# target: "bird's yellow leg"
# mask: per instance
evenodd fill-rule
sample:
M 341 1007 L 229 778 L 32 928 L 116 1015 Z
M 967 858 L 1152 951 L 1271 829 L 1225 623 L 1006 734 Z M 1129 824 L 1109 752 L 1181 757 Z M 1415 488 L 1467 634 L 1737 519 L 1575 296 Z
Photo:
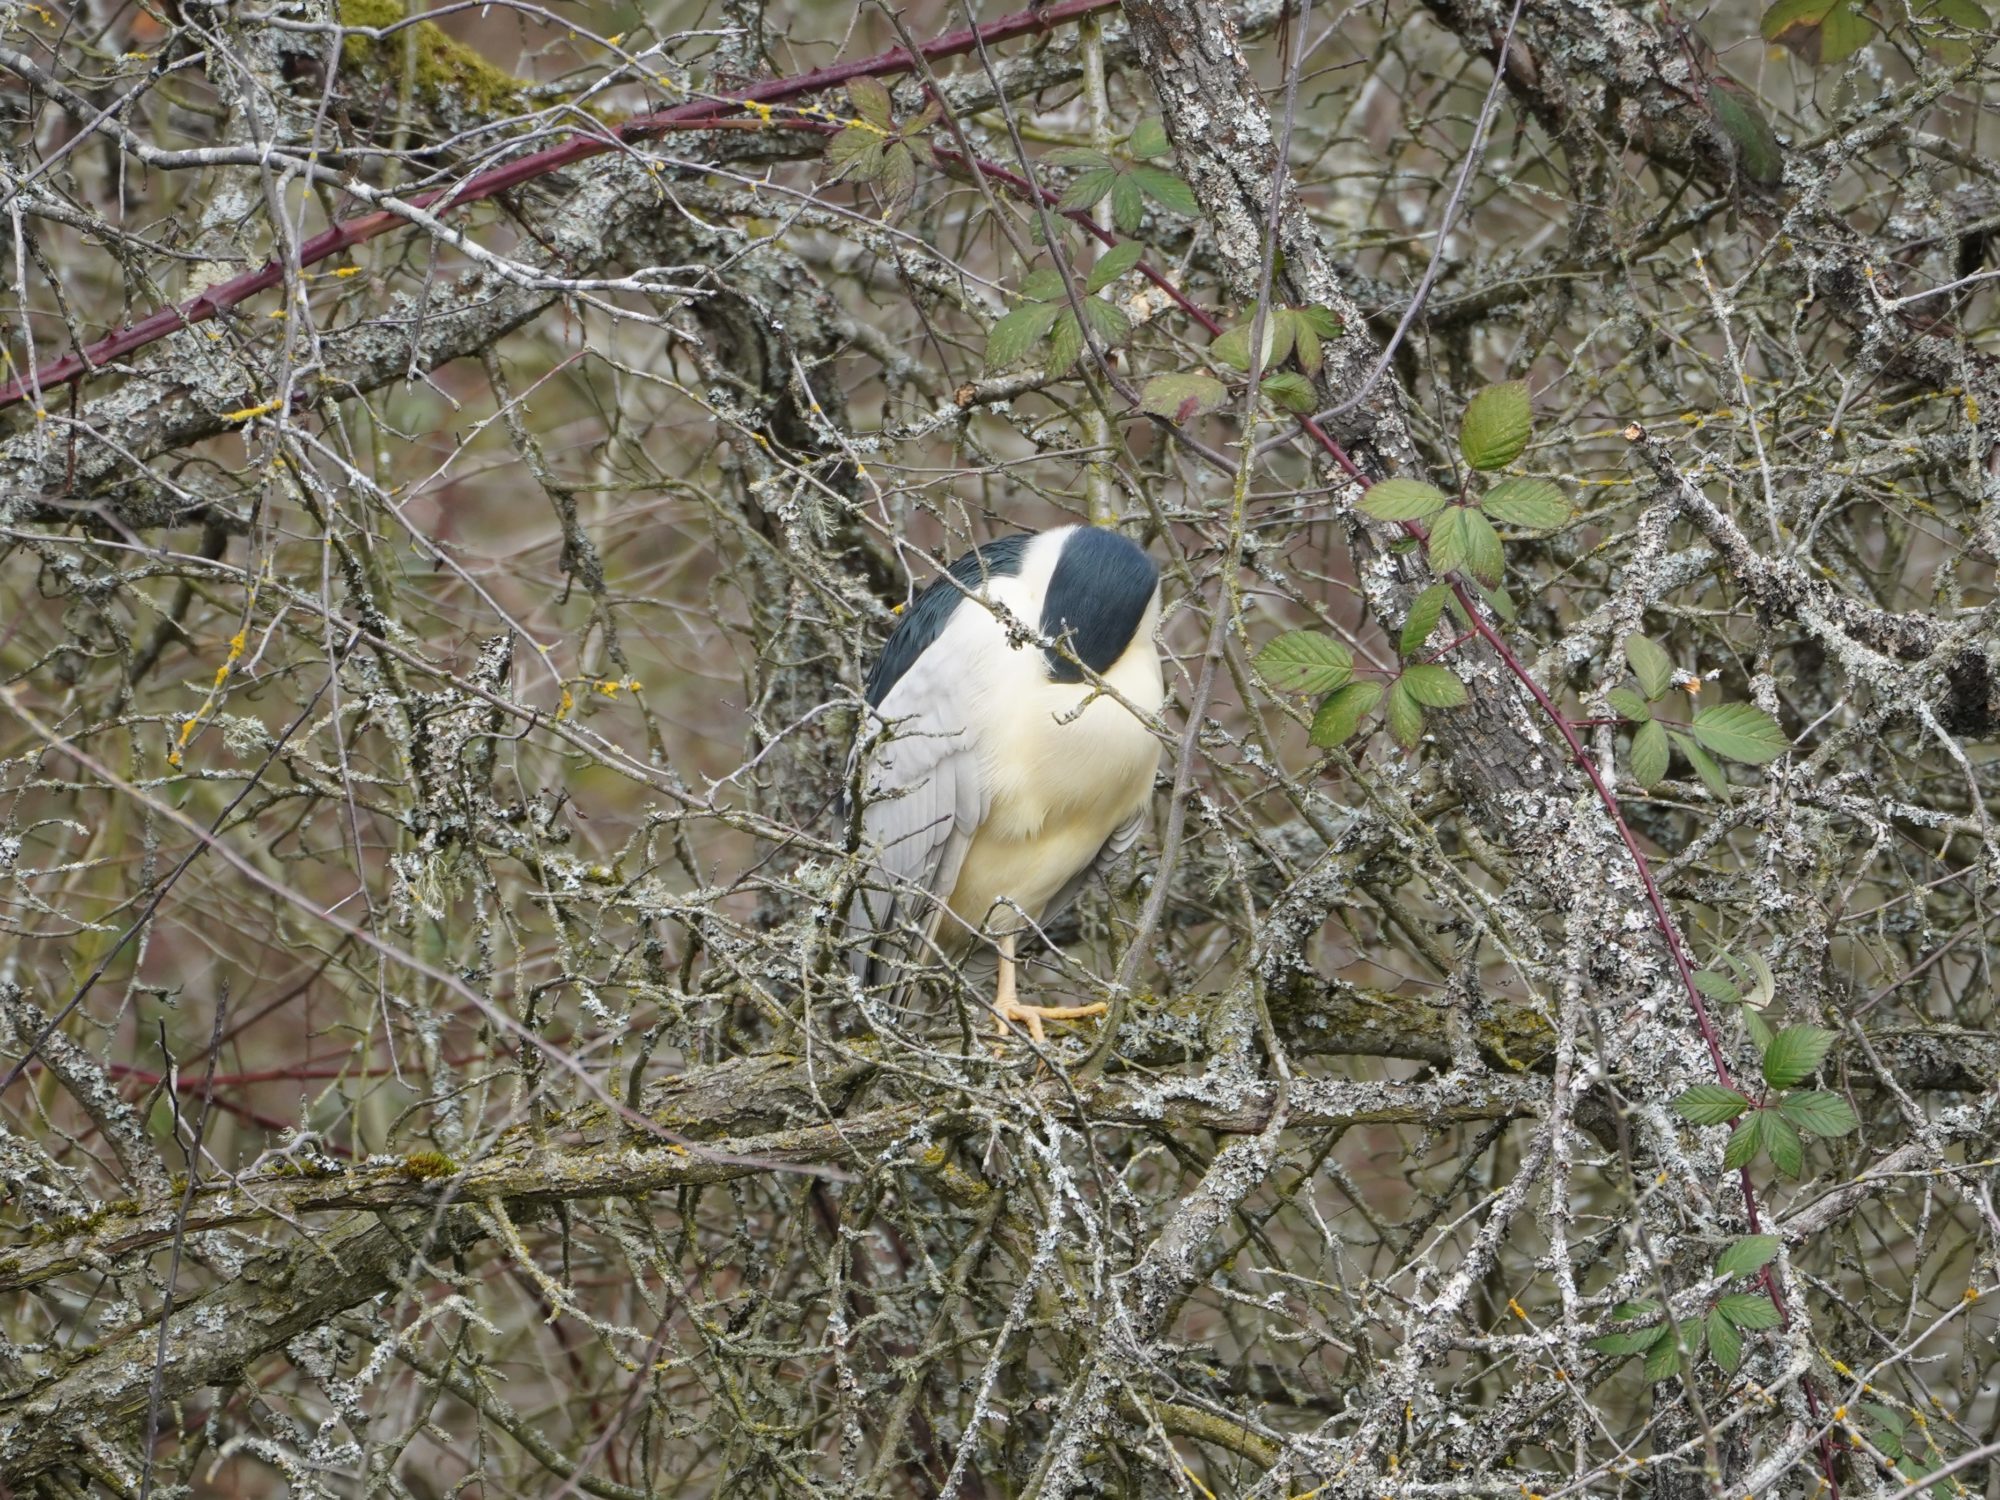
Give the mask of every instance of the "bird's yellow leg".
M 1046 1020 L 1069 1020 L 1105 1014 L 1108 1008 L 1104 1002 L 1068 1007 L 1046 1007 L 1022 1005 L 1017 1000 L 1015 950 L 1016 933 L 1010 931 L 999 939 L 999 963 L 994 1004 L 998 1033 L 1003 1037 L 1009 1034 L 1009 1022 L 1020 1022 L 1026 1025 L 1030 1035 L 1038 1045 L 1046 1041 L 1042 1023 Z

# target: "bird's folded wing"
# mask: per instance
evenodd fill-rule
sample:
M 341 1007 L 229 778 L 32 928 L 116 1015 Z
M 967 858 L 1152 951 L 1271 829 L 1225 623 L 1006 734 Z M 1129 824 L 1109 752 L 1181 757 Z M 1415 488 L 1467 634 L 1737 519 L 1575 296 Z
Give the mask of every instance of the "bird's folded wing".
M 862 815 L 863 851 L 874 865 L 857 904 L 861 939 L 854 955 L 856 970 L 872 982 L 871 960 L 880 960 L 890 945 L 875 941 L 907 926 L 927 936 L 956 883 L 974 834 L 987 816 L 991 796 L 972 731 L 972 717 L 960 677 L 945 670 L 942 653 L 931 651 L 911 665 L 872 716 L 864 734 L 882 736 L 869 755 L 862 785 L 866 799 Z
M 1107 867 L 1137 843 L 1143 827 L 1145 810 L 1143 806 L 1114 829 L 1095 857 L 1060 888 L 1043 913 L 1040 921 L 1045 925 L 1061 915 L 1080 895 L 1091 877 Z

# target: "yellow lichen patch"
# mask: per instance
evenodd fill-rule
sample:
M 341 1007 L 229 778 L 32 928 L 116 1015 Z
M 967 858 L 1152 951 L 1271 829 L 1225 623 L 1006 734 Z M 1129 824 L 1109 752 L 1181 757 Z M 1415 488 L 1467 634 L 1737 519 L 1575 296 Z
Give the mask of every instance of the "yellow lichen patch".
M 247 646 L 247 626 L 238 630 L 230 639 L 225 660 L 216 670 L 212 684 L 202 703 L 193 714 L 181 721 L 177 737 L 166 758 L 169 765 L 177 768 L 182 764 L 183 754 L 199 725 L 217 701 Z M 261 579 L 252 586 L 246 616 L 254 607 L 261 584 Z M 253 411 L 238 414 L 244 416 L 259 414 Z M 274 407 L 279 403 L 271 401 L 266 407 Z

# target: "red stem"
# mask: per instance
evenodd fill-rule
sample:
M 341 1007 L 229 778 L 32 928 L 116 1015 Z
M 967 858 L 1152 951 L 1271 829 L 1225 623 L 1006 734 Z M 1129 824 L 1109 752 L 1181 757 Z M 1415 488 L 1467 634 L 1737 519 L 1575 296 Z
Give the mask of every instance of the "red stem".
M 485 199 L 588 158 L 712 117 L 718 120 L 748 105 L 778 103 L 834 87 L 855 78 L 907 72 L 916 61 L 909 49 L 894 47 L 862 60 L 834 65 L 634 118 L 601 136 L 580 136 L 470 177 L 463 182 L 419 194 L 410 201 L 414 208 L 443 211 Z M 180 305 L 167 308 L 114 332 L 43 370 L 35 369 L 32 346 L 28 351 L 29 372 L 0 388 L 0 410 L 38 392 L 79 380 L 104 363 L 145 346 L 177 330 L 198 325 L 284 280 L 286 266 L 275 258 L 257 270 L 225 281 Z M 1057 26 L 1118 4 L 1120 0 L 1062 0 L 1020 11 L 975 29 L 965 28 L 939 36 L 917 49 L 925 59 L 940 60 Z M 304 268 L 408 223 L 401 214 L 380 210 L 339 222 L 302 244 L 297 265 Z

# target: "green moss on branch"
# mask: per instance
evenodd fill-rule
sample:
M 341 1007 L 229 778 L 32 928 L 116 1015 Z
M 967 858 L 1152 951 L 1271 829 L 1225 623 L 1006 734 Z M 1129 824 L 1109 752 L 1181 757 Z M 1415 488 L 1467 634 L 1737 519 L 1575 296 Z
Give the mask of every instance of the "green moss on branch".
M 357 28 L 342 39 L 343 67 L 378 87 L 391 88 L 401 85 L 409 55 L 409 33 L 414 32 L 414 98 L 434 113 L 492 119 L 519 111 L 524 106 L 526 82 L 495 66 L 476 50 L 456 40 L 431 21 L 420 21 L 407 28 L 408 10 L 405 0 L 340 0 L 339 17 L 343 28 Z M 386 35 L 370 35 L 402 26 Z

